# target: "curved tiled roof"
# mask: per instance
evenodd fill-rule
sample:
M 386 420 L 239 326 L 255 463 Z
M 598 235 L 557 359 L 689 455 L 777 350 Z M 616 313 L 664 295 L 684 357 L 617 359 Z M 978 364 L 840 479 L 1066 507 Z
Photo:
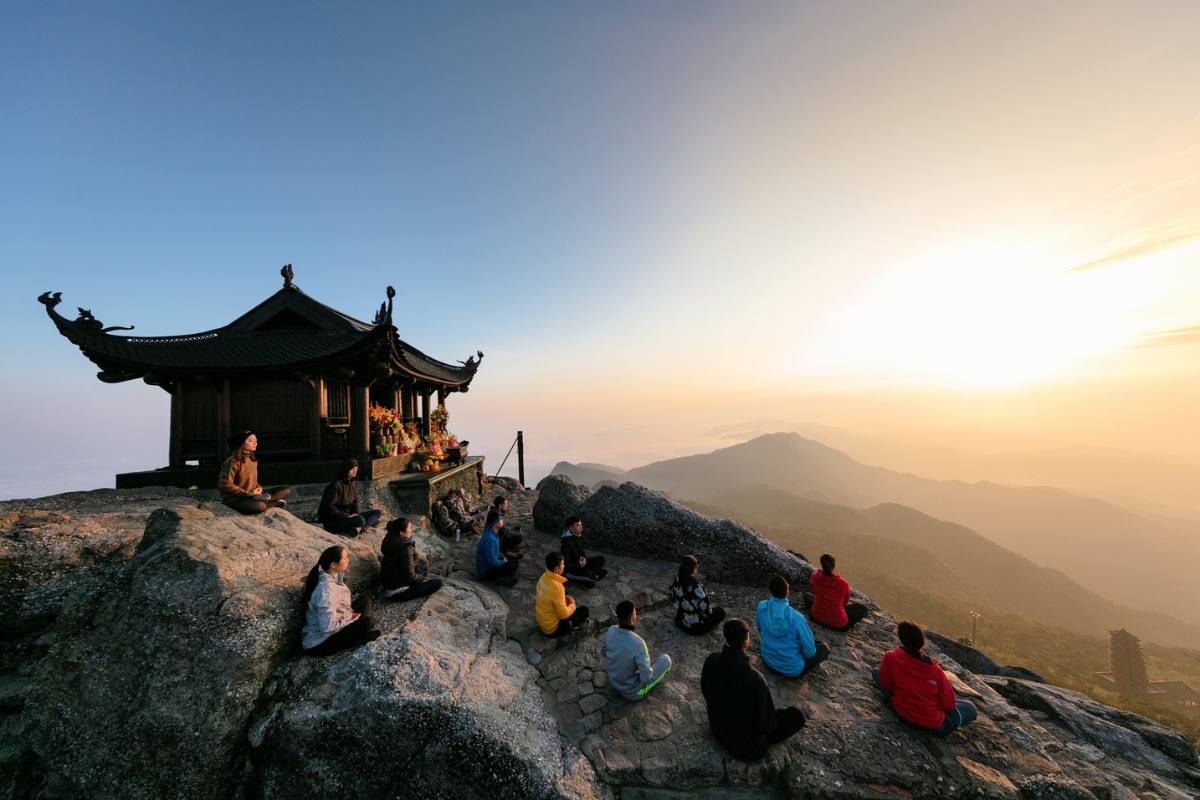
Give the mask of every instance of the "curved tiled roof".
M 88 313 L 71 322 L 56 312 L 61 294 L 46 293 L 39 298 L 59 331 L 105 372 L 100 375 L 105 380 L 122 380 L 154 374 L 207 373 L 328 366 L 360 367 L 390 361 L 393 369 L 433 383 L 465 387 L 473 377 L 479 363 L 471 359 L 467 365 L 454 366 L 434 359 L 398 339 L 389 314 L 376 324 L 367 324 L 319 303 L 292 286 L 281 290 L 227 326 L 199 333 L 164 337 L 145 337 L 113 335 Z

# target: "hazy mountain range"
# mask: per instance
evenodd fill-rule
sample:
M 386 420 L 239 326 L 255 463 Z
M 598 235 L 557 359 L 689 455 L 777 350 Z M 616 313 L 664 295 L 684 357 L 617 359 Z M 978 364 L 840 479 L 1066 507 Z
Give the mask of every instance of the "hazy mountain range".
M 1200 523 L 1140 515 L 1102 501 L 1047 487 L 1015 487 L 986 482 L 937 481 L 862 464 L 839 451 L 792 433 L 767 435 L 711 453 L 659 462 L 628 471 L 599 464 L 559 464 L 553 471 L 590 486 L 605 480 L 630 480 L 693 502 L 731 510 L 741 519 L 752 517 L 768 527 L 774 539 L 788 531 L 815 533 L 899 543 L 922 550 L 931 570 L 948 569 L 941 577 L 958 597 L 966 587 L 993 607 L 1095 635 L 1124 625 L 1161 644 L 1196 642 L 1200 587 L 1195 580 L 1200 561 Z M 1190 623 L 1185 631 L 1163 613 Z M 870 545 L 859 549 L 870 558 Z
M 980 453 L 919 441 L 863 434 L 816 423 L 796 423 L 770 418 L 759 418 L 748 422 L 714 427 L 704 437 L 732 442 L 748 441 L 768 433 L 793 432 L 843 452 L 859 462 L 939 480 L 990 481 L 1003 484 L 1054 487 L 1110 501 L 1115 505 L 1143 514 L 1200 519 L 1200 464 L 1166 456 L 1108 447 L 1080 446 L 1005 452 Z

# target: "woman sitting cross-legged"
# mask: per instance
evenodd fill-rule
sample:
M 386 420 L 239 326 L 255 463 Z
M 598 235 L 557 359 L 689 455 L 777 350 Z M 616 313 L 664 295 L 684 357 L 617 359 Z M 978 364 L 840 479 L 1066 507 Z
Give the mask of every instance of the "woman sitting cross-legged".
M 400 517 L 389 521 L 387 531 L 381 545 L 382 556 L 381 577 L 385 595 L 389 600 L 404 601 L 419 598 L 433 593 L 442 588 L 444 581 L 440 578 L 427 578 L 428 561 L 425 555 L 416 548 L 411 532 L 411 522 L 406 518 Z
M 954 691 L 940 666 L 923 652 L 925 637 L 920 627 L 912 621 L 902 621 L 896 627 L 901 646 L 884 654 L 881 664 L 871 672 L 877 685 L 883 691 L 888 702 L 902 720 L 936 735 L 944 736 L 977 718 L 977 710 L 970 701 L 957 701 Z
M 832 555 L 825 553 L 820 558 L 821 570 L 813 572 L 810 578 L 810 591 L 804 594 L 804 606 L 812 620 L 824 626 L 843 633 L 868 616 L 869 610 L 864 604 L 850 601 L 851 594 L 848 582 L 835 571 L 836 561 Z
M 306 623 L 302 632 L 302 649 L 306 655 L 323 656 L 379 639 L 380 633 L 371 614 L 371 597 L 363 597 L 352 604 L 350 589 L 344 584 L 343 576 L 349 564 L 348 550 L 341 546 L 333 546 L 324 551 L 306 579 L 302 596 L 306 609 Z
M 675 623 L 684 632 L 694 635 L 704 635 L 725 619 L 725 610 L 720 607 L 711 607 L 708 594 L 703 585 L 696 580 L 698 561 L 693 555 L 686 555 L 682 559 L 678 575 L 670 588 L 676 610 Z
M 258 483 L 257 460 L 256 451 L 258 442 L 256 436 L 250 431 L 243 431 L 229 435 L 227 441 L 232 454 L 221 466 L 218 478 L 218 489 L 222 503 L 244 514 L 261 514 L 268 508 L 286 506 L 286 497 L 292 492 L 289 486 L 279 486 L 265 491 Z
M 337 479 L 328 485 L 324 491 L 318 510 L 318 518 L 327 532 L 356 536 L 365 529 L 376 524 L 382 515 L 382 511 L 378 509 L 360 510 L 358 504 L 358 496 L 354 481 L 359 469 L 357 459 L 347 458 L 340 466 Z

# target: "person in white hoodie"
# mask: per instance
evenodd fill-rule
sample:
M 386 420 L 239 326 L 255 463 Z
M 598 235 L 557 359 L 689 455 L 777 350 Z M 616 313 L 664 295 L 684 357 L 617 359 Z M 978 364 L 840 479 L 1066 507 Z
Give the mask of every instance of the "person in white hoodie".
M 380 635 L 371 612 L 371 598 L 367 596 L 352 604 L 350 591 L 342 578 L 349 564 L 348 550 L 341 546 L 333 546 L 324 551 L 306 579 L 302 596 L 306 609 L 306 623 L 302 632 L 302 650 L 306 655 L 323 656 L 378 639 Z
M 660 655 L 651 665 L 647 644 L 635 631 L 636 610 L 632 601 L 624 600 L 615 607 L 619 624 L 610 627 L 606 633 L 601 653 L 607 662 L 608 683 L 625 699 L 636 702 L 641 699 L 666 676 L 672 664 L 669 654 Z

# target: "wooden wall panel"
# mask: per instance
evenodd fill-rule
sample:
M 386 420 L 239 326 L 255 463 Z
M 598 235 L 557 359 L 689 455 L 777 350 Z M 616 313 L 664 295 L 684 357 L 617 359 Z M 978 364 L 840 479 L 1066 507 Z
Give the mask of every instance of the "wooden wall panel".
M 181 428 L 179 448 L 180 458 L 185 461 L 201 461 L 207 463 L 222 459 L 226 456 L 224 443 L 219 440 L 219 394 L 212 383 L 185 381 L 175 390 L 181 393 L 180 404 Z
M 268 460 L 311 456 L 311 438 L 312 388 L 307 381 L 296 379 L 263 379 L 231 381 L 230 415 L 232 431 L 251 430 L 258 437 L 260 458 Z

